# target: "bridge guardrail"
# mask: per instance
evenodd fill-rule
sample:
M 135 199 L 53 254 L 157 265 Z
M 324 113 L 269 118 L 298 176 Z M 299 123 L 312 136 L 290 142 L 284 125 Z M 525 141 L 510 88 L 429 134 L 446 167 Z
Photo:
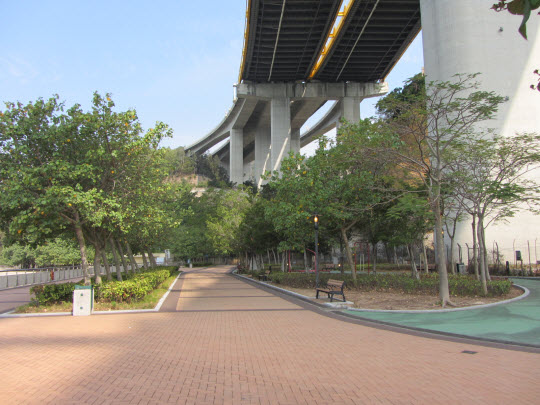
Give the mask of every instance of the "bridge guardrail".
M 51 267 L 27 269 L 16 269 L 0 270 L 0 290 L 47 283 L 58 281 L 65 281 L 84 277 L 83 276 L 82 266 L 69 266 L 67 267 Z M 89 265 L 88 272 L 92 277 L 94 274 L 94 267 Z M 116 270 L 115 266 L 111 266 L 111 272 L 114 276 Z M 120 266 L 120 271 L 125 273 L 123 266 Z M 102 268 L 101 274 L 104 275 L 104 269 Z

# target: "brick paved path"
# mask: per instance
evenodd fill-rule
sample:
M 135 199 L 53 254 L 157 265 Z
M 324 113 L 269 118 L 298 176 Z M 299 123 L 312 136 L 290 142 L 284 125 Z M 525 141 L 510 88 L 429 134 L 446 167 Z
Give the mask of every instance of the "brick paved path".
M 0 319 L 0 404 L 157 404 L 161 403 L 198 404 L 386 404 L 500 404 L 539 403 L 540 354 L 431 339 L 372 328 L 332 318 L 307 309 L 300 304 L 283 299 L 224 273 L 223 268 L 203 271 L 194 271 L 180 279 L 182 290 L 173 292 L 163 309 L 170 312 L 114 315 L 94 315 L 90 317 L 60 317 Z M 462 350 L 473 350 L 478 354 L 463 354 Z

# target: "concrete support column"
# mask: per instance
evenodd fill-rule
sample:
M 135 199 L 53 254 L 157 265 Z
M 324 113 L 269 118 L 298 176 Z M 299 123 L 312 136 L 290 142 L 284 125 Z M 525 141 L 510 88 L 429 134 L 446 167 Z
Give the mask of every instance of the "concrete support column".
M 300 128 L 296 128 L 298 129 L 292 129 L 291 132 L 291 151 L 295 153 L 295 154 L 300 152 L 301 147 L 300 140 Z
M 357 123 L 360 119 L 360 103 L 362 100 L 362 98 L 356 97 L 344 97 L 342 100 L 342 106 L 341 117 L 348 121 L 350 123 Z M 337 126 L 339 128 L 340 124 L 339 122 Z
M 255 135 L 255 182 L 259 188 L 264 183 L 261 179 L 261 175 L 267 171 L 271 171 L 271 132 L 270 128 L 259 128 Z
M 279 170 L 282 162 L 283 158 L 287 157 L 291 147 L 291 129 L 290 106 L 290 99 L 287 97 L 281 97 L 279 98 L 272 98 L 271 103 L 271 170 Z
M 230 158 L 229 173 L 230 181 L 237 184 L 243 184 L 243 129 L 231 129 L 230 136 Z

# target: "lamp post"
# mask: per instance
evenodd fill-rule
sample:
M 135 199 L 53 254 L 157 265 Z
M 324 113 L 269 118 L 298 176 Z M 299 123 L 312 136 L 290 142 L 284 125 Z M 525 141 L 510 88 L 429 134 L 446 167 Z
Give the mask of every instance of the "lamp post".
M 318 266 L 319 262 L 318 257 L 318 236 L 319 222 L 319 218 L 317 213 L 315 213 L 314 216 L 314 220 L 315 240 L 315 261 L 316 281 L 316 288 L 320 287 L 319 286 L 319 273 Z

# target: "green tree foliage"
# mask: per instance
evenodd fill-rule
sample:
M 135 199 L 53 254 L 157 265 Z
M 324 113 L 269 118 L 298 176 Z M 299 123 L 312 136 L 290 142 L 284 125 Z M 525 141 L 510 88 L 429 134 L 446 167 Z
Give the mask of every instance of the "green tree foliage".
M 209 180 L 208 186 L 219 188 L 230 188 L 232 184 L 229 179 L 226 169 L 221 165 L 218 157 L 207 154 L 197 155 L 195 161 L 196 168 L 195 169 L 196 174 L 207 177 Z
M 395 174 L 399 179 L 401 175 L 410 185 L 424 189 L 433 215 L 437 264 L 439 270 L 440 294 L 442 305 L 450 303 L 442 227 L 442 198 L 452 180 L 451 163 L 457 158 L 456 148 L 475 137 L 478 123 L 492 118 L 497 111 L 498 105 L 503 102 L 503 98 L 491 92 L 481 91 L 474 75 L 456 75 L 452 81 L 429 83 L 424 97 L 421 91 L 403 98 L 393 97 L 384 105 L 384 111 L 392 113 L 382 118 L 371 136 L 359 146 L 363 158 L 378 161 L 389 161 L 396 165 Z
M 78 239 L 83 269 L 87 275 L 86 245 L 84 235 L 107 234 L 125 226 L 129 201 L 143 202 L 142 195 L 151 191 L 148 187 L 156 184 L 156 178 L 164 178 L 159 169 L 160 160 L 155 152 L 161 138 L 170 134 L 168 127 L 161 123 L 144 133 L 133 110 L 119 113 L 113 111 L 114 103 L 108 94 L 104 98 L 95 92 L 91 111 L 84 113 L 78 104 L 65 111 L 57 96 L 45 101 L 41 99 L 24 105 L 20 103 L 6 103 L 7 109 L 0 113 L 0 219 L 10 235 L 35 243 L 67 228 L 74 231 Z M 92 242 L 98 247 L 97 236 Z
M 206 221 L 206 225 L 208 230 L 208 237 L 215 251 L 219 254 L 228 255 L 242 251 L 242 239 L 240 233 L 240 227 L 251 205 L 249 194 L 241 188 L 236 189 L 218 190 L 216 197 L 216 209 L 214 215 L 209 215 Z
M 348 236 L 351 230 L 371 206 L 379 201 L 380 197 L 373 186 L 378 172 L 374 166 L 367 166 L 361 161 L 349 158 L 354 153 L 355 131 L 349 128 L 339 133 L 335 144 L 330 143 L 325 137 L 320 139 L 318 148 L 314 156 L 307 159 L 299 155 L 292 155 L 282 163 L 281 173 L 275 173 L 269 185 L 275 195 L 266 206 L 266 217 L 272 220 L 275 228 L 284 238 L 280 245 L 282 250 L 289 249 L 301 250 L 313 242 L 313 216 L 316 212 L 320 218 L 321 240 L 344 240 L 350 268 L 354 270 L 354 263 L 348 241 Z M 368 126 L 368 121 L 358 124 Z M 353 277 L 357 276 L 353 270 Z
M 21 266 L 25 268 L 38 267 L 59 266 L 76 264 L 80 264 L 81 259 L 79 250 L 73 240 L 69 240 L 66 238 L 58 237 L 35 247 L 27 244 L 23 245 L 16 243 L 3 248 L 1 261 L 4 263 L 13 266 Z M 91 250 L 89 253 L 90 258 L 94 256 Z

